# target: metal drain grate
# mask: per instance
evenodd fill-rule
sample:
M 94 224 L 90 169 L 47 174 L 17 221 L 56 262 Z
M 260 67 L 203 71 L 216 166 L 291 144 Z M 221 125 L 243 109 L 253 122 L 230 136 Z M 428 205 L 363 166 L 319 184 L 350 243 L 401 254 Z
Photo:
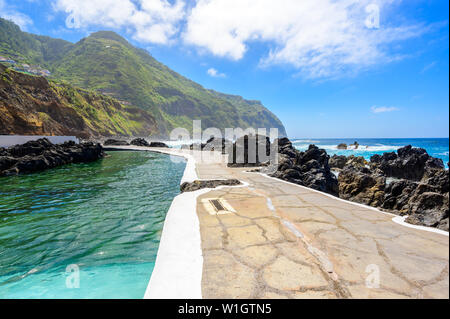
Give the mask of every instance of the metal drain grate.
M 201 201 L 207 212 L 211 215 L 221 215 L 225 214 L 236 213 L 236 212 L 233 208 L 225 199 L 221 198 L 205 198 L 207 199 L 202 199 Z
M 215 199 L 211 200 L 210 201 L 210 202 L 216 210 L 217 212 L 224 211 L 226 210 L 220 202 L 219 200 Z

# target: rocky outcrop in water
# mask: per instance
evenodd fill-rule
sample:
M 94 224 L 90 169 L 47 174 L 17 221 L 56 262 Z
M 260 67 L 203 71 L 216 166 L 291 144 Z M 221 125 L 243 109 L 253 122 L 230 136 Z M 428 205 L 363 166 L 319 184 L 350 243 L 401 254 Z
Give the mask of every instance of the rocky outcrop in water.
M 360 145 L 359 144 L 356 140 L 353 144 L 349 145 L 351 147 L 356 150 L 357 149 L 358 149 Z
M 133 139 L 130 143 L 131 145 L 143 147 L 149 147 L 150 145 L 145 139 L 141 138 L 135 138 L 137 139 Z
M 149 145 L 149 147 L 167 148 L 169 148 L 169 146 L 162 142 L 151 142 Z
M 87 143 L 77 144 L 73 142 L 67 142 L 63 144 L 52 144 L 49 140 L 44 138 L 35 141 L 31 141 L 21 145 L 16 145 L 6 149 L 0 147 L 0 176 L 7 176 L 40 171 L 71 163 L 83 163 L 95 161 L 105 156 L 101 144 Z
M 122 140 L 111 139 L 107 139 L 104 143 L 105 146 L 127 146 L 131 145 L 126 141 Z
M 187 145 L 184 145 L 180 148 L 190 150 L 213 151 L 220 151 L 223 153 L 221 154 L 226 154 L 227 150 L 227 146 L 231 145 L 232 143 L 224 138 L 220 138 L 210 137 L 212 138 L 208 139 L 206 143 L 199 143 Z
M 197 180 L 193 182 L 189 183 L 187 182 L 183 183 L 180 187 L 180 189 L 182 193 L 187 192 L 191 192 L 207 188 L 215 188 L 221 186 L 234 186 L 241 185 L 240 181 L 236 179 L 231 179 L 227 180 L 208 180 L 204 181 Z
M 143 138 L 136 138 L 131 141 L 130 144 L 121 144 L 124 145 L 132 145 L 142 147 L 152 147 L 165 148 L 169 148 L 169 146 L 162 142 L 148 142 Z M 121 143 L 124 141 L 114 141 L 114 143 L 118 143 L 117 142 Z M 113 145 L 122 145 L 120 144 L 110 144 Z

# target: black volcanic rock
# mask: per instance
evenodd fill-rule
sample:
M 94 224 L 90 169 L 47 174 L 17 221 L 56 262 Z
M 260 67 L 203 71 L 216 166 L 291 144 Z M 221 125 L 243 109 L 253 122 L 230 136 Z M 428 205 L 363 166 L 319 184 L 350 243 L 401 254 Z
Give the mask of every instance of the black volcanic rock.
M 133 139 L 130 143 L 131 145 L 145 147 L 149 147 L 150 145 L 145 139 L 141 138 L 135 138 L 137 139 Z
M 353 155 L 351 155 L 348 157 L 341 155 L 334 155 L 329 159 L 329 164 L 330 168 L 344 169 L 345 166 L 362 167 L 366 166 L 368 164 L 364 157 L 360 156 L 357 157 Z
M 162 142 L 151 142 L 149 146 L 150 147 L 168 148 L 169 148 L 169 146 Z
M 392 152 L 373 156 L 371 160 L 371 169 L 346 165 L 339 175 L 339 197 L 345 199 L 384 209 L 402 215 L 408 215 L 406 221 L 412 224 L 434 227 L 448 231 L 449 195 L 449 171 L 441 168 L 441 161 L 431 157 L 422 149 L 414 149 L 407 147 L 401 149 L 398 155 Z M 386 177 L 390 175 L 404 176 L 408 178 Z M 422 176 L 418 181 L 419 176 Z
M 413 224 L 422 225 L 433 227 L 448 231 L 449 229 L 449 170 L 444 170 L 435 169 L 433 170 L 429 170 L 426 175 L 417 185 L 408 202 L 408 217 L 406 221 Z
M 44 170 L 71 163 L 82 163 L 95 161 L 105 156 L 103 150 L 100 144 L 88 143 L 77 144 L 72 141 L 56 145 L 51 143 L 48 139 L 44 138 L 35 141 L 31 141 L 21 145 L 16 145 L 4 150 L 0 159 L 0 176 L 4 176 L 15 175 L 23 173 L 30 173 Z
M 105 146 L 128 146 L 131 145 L 127 142 L 122 140 L 111 139 L 107 139 L 104 143 Z
M 186 182 L 181 185 L 180 189 L 182 193 L 187 192 L 191 192 L 206 188 L 215 188 L 219 186 L 236 186 L 241 184 L 240 180 L 234 179 L 231 179 L 227 180 L 208 180 L 204 181 L 197 180 L 191 183 Z
M 325 150 L 319 148 L 311 144 L 306 152 L 301 152 L 295 149 L 287 138 L 282 138 L 278 140 L 278 150 L 279 154 L 278 159 L 278 166 L 276 172 L 271 174 L 271 176 L 275 177 L 294 183 L 335 195 L 338 193 L 338 185 L 336 177 L 332 174 L 328 164 L 329 158 Z
M 429 156 L 425 149 L 419 148 L 413 148 L 410 144 L 398 150 L 397 152 L 385 153 L 382 156 L 378 155 L 371 156 L 370 164 L 373 169 L 380 169 L 386 176 L 418 181 L 422 179 L 425 173 L 429 169 L 443 169 L 444 165 L 442 160 Z
M 369 169 L 362 167 L 346 166 L 339 174 L 338 180 L 339 186 L 339 197 L 348 200 L 376 207 L 379 207 L 383 203 L 385 194 L 384 190 L 386 182 L 386 177 L 372 173 Z
M 343 155 L 334 155 L 330 158 L 329 163 L 330 168 L 332 168 L 343 169 L 345 166 L 347 162 L 347 157 Z

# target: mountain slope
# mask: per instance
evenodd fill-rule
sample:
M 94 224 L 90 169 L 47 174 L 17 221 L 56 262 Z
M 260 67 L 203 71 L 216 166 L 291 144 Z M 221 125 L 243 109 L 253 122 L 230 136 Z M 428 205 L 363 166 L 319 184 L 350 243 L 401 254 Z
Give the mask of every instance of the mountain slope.
M 41 64 L 50 70 L 55 78 L 86 89 L 95 90 L 114 97 L 124 102 L 150 112 L 156 120 L 159 132 L 166 136 L 174 127 L 192 128 L 192 120 L 201 119 L 203 128 L 216 127 L 220 129 L 239 127 L 243 128 L 252 127 L 278 128 L 281 135 L 286 135 L 284 127 L 279 119 L 258 101 L 247 101 L 241 97 L 228 95 L 209 90 L 173 71 L 157 61 L 144 50 L 136 48 L 114 32 L 104 31 L 94 33 L 74 44 L 66 41 L 24 33 L 11 23 L 0 20 L 0 53 L 8 52 L 21 56 L 28 61 Z M 8 36 L 14 31 L 14 37 Z
M 43 135 L 73 135 L 84 138 L 95 136 L 128 135 L 153 135 L 158 133 L 155 119 L 146 111 L 133 107 L 124 106 L 112 98 L 95 93 L 72 87 L 66 84 L 61 84 L 49 81 L 42 77 L 38 77 L 20 73 L 11 70 L 0 64 L 0 134 Z

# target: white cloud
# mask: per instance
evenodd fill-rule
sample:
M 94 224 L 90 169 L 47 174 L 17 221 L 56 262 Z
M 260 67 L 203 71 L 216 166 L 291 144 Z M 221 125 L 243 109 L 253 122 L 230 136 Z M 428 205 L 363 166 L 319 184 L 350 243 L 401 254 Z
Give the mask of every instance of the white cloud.
M 0 0 L 0 17 L 12 21 L 19 26 L 22 30 L 26 31 L 28 26 L 32 25 L 33 23 L 32 19 L 26 15 L 21 13 L 17 11 L 12 7 L 7 5 L 4 0 Z
M 287 64 L 296 67 L 304 77 L 316 78 L 331 77 L 348 72 L 353 72 L 380 62 L 386 62 L 391 59 L 383 48 L 386 44 L 418 35 L 421 30 L 417 27 L 388 27 L 377 29 L 370 29 L 366 27 L 367 13 L 365 9 L 368 4 L 375 2 L 381 9 L 395 0 L 346 0 L 342 1 L 328 0 L 257 0 L 199 0 L 188 17 L 184 39 L 186 43 L 201 47 L 215 55 L 238 60 L 244 56 L 251 42 L 264 42 L 269 44 L 272 48 L 267 56 L 261 59 L 261 65 Z
M 432 62 L 424 66 L 422 70 L 419 72 L 422 74 L 426 72 L 436 66 L 437 62 L 435 61 Z
M 372 113 L 378 114 L 379 113 L 384 113 L 389 112 L 398 111 L 399 109 L 395 107 L 386 107 L 384 106 L 380 107 L 372 106 L 371 109 Z
M 70 28 L 85 29 L 91 26 L 104 26 L 117 29 L 124 28 L 130 28 L 134 31 L 133 36 L 137 41 L 164 44 L 169 43 L 171 38 L 178 32 L 177 23 L 182 20 L 185 14 L 185 4 L 183 0 L 178 0 L 172 4 L 166 0 L 98 0 L 94 1 L 90 0 L 55 0 L 53 6 L 56 11 L 61 11 L 67 13 L 66 26 Z
M 103 26 L 111 28 L 127 30 L 135 40 L 146 43 L 169 44 L 179 40 L 216 56 L 239 60 L 244 57 L 252 43 L 264 43 L 269 49 L 260 59 L 260 66 L 287 65 L 293 67 L 299 75 L 305 78 L 332 78 L 355 73 L 375 65 L 403 59 L 405 55 L 397 54 L 392 51 L 400 41 L 419 36 L 428 29 L 420 25 L 387 25 L 385 21 L 394 21 L 385 16 L 400 0 L 229 0 L 94 0 L 53 0 L 55 11 L 61 11 L 67 13 L 67 27 L 88 29 L 92 26 Z M 375 12 L 374 8 L 379 8 L 380 18 L 371 16 Z M 380 28 L 373 28 L 380 21 Z
M 214 68 L 210 68 L 207 70 L 207 74 L 211 76 L 212 77 L 225 77 L 227 76 L 223 73 L 220 73 L 219 71 Z

